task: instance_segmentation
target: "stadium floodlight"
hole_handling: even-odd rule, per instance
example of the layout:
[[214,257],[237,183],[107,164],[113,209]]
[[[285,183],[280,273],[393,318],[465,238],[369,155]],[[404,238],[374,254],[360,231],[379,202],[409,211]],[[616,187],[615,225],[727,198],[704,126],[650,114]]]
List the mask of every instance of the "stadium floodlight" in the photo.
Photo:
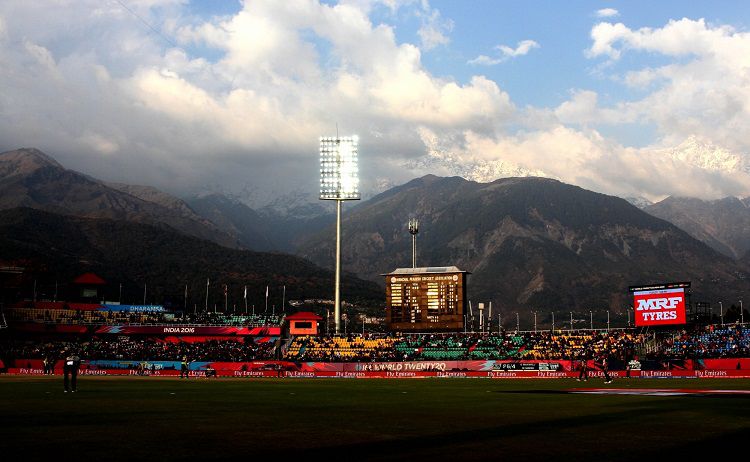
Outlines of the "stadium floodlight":
[[348,137],[320,137],[320,200],[360,200],[358,169],[358,136]]
[[337,137],[320,137],[320,200],[335,200],[337,205],[336,236],[335,296],[334,314],[336,335],[340,333],[341,310],[340,305],[341,239],[341,214],[342,200],[360,200],[358,168],[358,136]]

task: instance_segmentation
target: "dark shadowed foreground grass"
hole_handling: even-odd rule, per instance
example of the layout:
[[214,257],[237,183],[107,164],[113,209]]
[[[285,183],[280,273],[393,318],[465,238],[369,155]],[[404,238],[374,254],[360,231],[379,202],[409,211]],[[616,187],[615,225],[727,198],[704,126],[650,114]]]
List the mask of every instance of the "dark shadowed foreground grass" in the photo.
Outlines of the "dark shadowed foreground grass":
[[[66,450],[80,460],[162,460],[256,458],[343,460],[599,460],[684,460],[707,456],[717,461],[734,450],[744,459],[750,447],[750,398],[737,396],[652,396],[567,394],[560,391],[583,386],[572,380],[411,379],[328,379],[194,379],[81,377],[78,394],[63,393],[60,377],[0,377],[0,438],[6,451],[32,459],[57,457]],[[659,380],[631,379],[604,386],[599,379],[587,382],[589,387],[749,389],[750,380]]]

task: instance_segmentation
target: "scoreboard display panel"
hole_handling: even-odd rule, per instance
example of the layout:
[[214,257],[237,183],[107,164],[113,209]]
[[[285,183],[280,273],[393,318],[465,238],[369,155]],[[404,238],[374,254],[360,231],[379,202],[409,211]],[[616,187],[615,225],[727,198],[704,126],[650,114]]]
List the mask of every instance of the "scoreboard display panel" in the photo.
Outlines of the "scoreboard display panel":
[[402,268],[386,275],[386,321],[389,329],[397,331],[443,331],[458,330],[463,329],[464,303],[466,298],[465,289],[466,272],[455,267]]

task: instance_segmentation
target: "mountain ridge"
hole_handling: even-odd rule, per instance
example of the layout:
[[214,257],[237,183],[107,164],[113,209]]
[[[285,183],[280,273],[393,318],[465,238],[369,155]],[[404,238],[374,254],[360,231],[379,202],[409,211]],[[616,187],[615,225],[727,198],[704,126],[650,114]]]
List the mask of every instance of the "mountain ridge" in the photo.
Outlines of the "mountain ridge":
[[[647,214],[620,198],[590,191],[547,178],[507,178],[484,184],[453,177],[426,176],[379,195],[346,213],[343,225],[343,267],[364,278],[384,284],[380,275],[411,264],[411,237],[405,227],[412,216],[420,219],[420,231],[417,237],[417,266],[455,266],[473,273],[469,282],[472,299],[491,300],[501,309],[564,306],[579,309],[595,306],[625,307],[631,302],[627,289],[629,285],[690,279],[696,282],[698,296],[719,297],[719,291],[739,293],[732,284],[748,288],[745,267],[717,253],[670,223]],[[333,261],[333,249],[327,231],[305,243],[300,254],[323,266]]]
[[0,209],[8,209],[16,207],[30,207],[55,213],[89,217],[119,219],[147,223],[160,223],[171,226],[183,233],[211,240],[228,247],[240,247],[235,237],[225,234],[209,221],[197,215],[179,199],[173,198],[174,208],[137,197],[149,190],[153,196],[168,197],[154,188],[125,185],[110,185],[82,173],[65,168],[49,156],[36,149],[22,149],[0,153]]

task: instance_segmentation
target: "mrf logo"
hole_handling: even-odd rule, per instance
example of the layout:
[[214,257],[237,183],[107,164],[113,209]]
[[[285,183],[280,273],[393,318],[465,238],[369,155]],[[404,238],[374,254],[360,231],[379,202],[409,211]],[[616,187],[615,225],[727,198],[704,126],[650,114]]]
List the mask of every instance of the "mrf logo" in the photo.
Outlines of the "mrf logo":
[[683,288],[676,288],[674,289],[667,289],[635,292],[634,296],[635,318],[637,326],[644,326],[668,324],[685,324],[685,297]]
[[683,297],[679,297],[659,298],[650,299],[646,300],[639,300],[637,310],[653,310],[666,309],[671,310],[677,308],[678,304],[683,301]]

